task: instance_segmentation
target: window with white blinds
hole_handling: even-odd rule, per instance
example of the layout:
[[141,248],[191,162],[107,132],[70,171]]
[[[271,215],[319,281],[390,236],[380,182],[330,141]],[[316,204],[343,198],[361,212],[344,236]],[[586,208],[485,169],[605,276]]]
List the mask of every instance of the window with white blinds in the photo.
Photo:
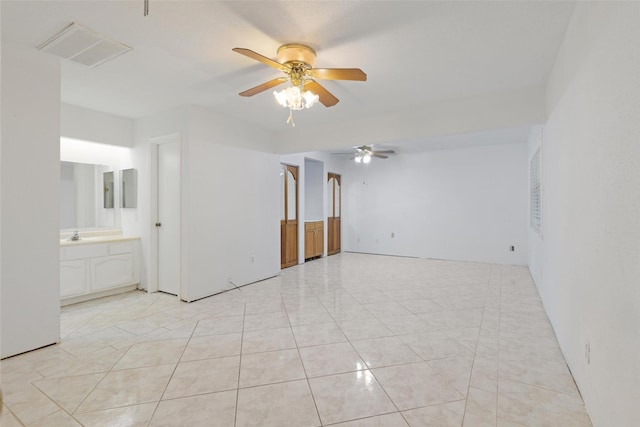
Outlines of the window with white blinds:
[[540,148],[537,150],[531,159],[530,164],[530,223],[532,227],[538,231],[540,231],[542,222],[542,209],[541,202],[542,204],[541,185],[541,161]]

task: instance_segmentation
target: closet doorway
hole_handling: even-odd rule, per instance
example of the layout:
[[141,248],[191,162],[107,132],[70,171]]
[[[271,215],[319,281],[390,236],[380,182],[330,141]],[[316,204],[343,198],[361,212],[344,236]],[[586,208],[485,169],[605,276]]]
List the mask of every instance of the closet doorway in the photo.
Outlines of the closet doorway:
[[328,173],[327,196],[328,210],[327,229],[327,255],[332,255],[340,252],[341,248],[341,226],[340,222],[341,212],[341,179],[340,175],[333,173]]
[[287,268],[298,264],[298,167],[294,166],[281,164],[281,268]]

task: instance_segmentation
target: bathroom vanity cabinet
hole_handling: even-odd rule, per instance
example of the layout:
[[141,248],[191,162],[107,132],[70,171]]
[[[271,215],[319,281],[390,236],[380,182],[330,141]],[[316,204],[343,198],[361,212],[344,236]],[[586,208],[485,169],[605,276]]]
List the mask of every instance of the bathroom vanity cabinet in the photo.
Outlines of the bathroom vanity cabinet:
[[73,303],[136,289],[139,282],[139,238],[121,238],[71,241],[61,241],[60,252],[60,269],[61,305],[67,305]]
[[324,221],[309,221],[305,223],[305,260],[322,256],[324,251]]

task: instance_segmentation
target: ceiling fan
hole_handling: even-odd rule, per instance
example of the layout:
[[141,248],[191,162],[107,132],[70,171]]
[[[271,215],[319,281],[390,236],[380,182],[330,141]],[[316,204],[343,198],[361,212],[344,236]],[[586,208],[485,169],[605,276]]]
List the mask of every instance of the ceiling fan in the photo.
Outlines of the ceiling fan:
[[347,154],[353,156],[351,159],[355,160],[356,163],[369,163],[373,157],[383,159],[387,159],[391,155],[396,154],[394,150],[374,150],[372,145],[365,145],[361,146],[355,147],[355,153],[333,153],[331,154],[343,155]]
[[[292,104],[288,105],[276,97],[282,105],[294,109],[308,108],[318,99],[325,107],[330,107],[340,102],[337,98],[313,79],[366,81],[366,74],[359,68],[315,68],[316,53],[311,47],[301,44],[284,44],[277,49],[277,61],[271,59],[246,48],[234,48],[233,51],[246,56],[283,72],[285,76],[274,79],[240,93],[241,96],[249,97],[284,83],[290,81],[294,88],[298,88],[297,95],[308,99],[297,99],[301,101],[296,105]],[[304,94],[311,91],[310,95]],[[316,99],[311,98],[317,95]]]

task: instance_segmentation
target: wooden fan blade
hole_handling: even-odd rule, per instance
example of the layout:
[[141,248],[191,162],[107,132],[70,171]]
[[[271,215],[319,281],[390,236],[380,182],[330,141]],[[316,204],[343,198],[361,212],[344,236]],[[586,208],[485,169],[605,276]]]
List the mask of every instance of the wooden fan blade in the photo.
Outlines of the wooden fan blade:
[[361,69],[355,68],[315,68],[310,70],[310,74],[315,78],[321,79],[336,80],[345,80],[366,81],[367,77],[365,73]]
[[388,156],[380,154],[378,153],[380,152],[375,152],[371,154],[371,156],[379,158],[384,159],[388,158]]
[[375,150],[375,153],[384,154],[395,154],[395,151],[393,150]]
[[282,71],[288,71],[289,67],[285,65],[271,59],[246,48],[232,48],[233,51],[241,54],[272,67]]
[[238,94],[241,96],[248,97],[255,95],[271,88],[279,85],[287,81],[287,77],[280,77],[267,82],[250,89],[244,91]]
[[314,81],[307,81],[304,86],[306,89],[319,96],[319,100],[324,106],[329,107],[333,106],[339,102],[339,99],[337,98],[322,86]]

